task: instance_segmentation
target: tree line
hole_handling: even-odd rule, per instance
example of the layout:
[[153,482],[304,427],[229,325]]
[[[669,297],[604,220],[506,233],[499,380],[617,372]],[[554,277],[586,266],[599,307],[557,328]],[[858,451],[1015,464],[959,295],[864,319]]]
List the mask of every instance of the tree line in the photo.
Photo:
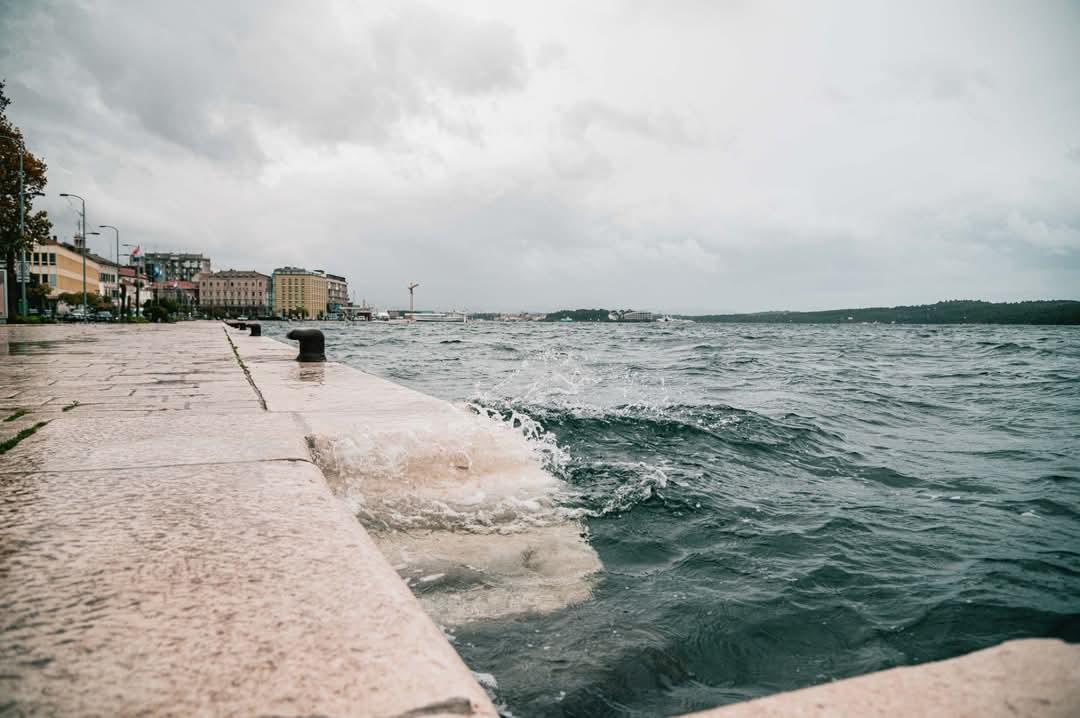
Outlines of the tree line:
[[868,322],[908,324],[1004,324],[1057,325],[1080,325],[1080,301],[1066,300],[1048,300],[995,303],[976,300],[950,300],[926,305],[843,309],[807,312],[783,311],[742,314],[725,314],[690,316],[684,317],[699,322],[736,323],[796,323],[800,324],[821,323],[857,323]]

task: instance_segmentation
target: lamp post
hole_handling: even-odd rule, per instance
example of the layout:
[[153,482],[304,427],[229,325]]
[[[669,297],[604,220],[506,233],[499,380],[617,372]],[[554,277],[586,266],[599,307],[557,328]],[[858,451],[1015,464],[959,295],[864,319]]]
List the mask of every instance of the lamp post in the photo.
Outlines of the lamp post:
[[114,270],[115,274],[114,278],[116,287],[115,292],[117,301],[119,298],[120,291],[119,270],[119,249],[120,245],[119,240],[119,232],[118,228],[112,225],[105,225],[103,224],[98,227],[112,229],[115,234],[115,256],[114,254],[115,265]]
[[59,196],[79,199],[81,203],[81,210],[80,214],[81,220],[81,234],[83,241],[82,264],[82,290],[83,299],[82,303],[84,315],[84,321],[86,320],[87,302],[86,275],[86,252],[87,248],[86,227],[86,216],[85,199],[78,195],[70,193],[61,193]]

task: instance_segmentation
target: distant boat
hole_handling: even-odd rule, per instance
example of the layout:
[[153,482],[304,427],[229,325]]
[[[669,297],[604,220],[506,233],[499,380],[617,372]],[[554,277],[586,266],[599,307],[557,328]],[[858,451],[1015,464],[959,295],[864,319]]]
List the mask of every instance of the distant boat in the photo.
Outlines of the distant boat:
[[573,318],[569,317],[564,317],[559,319],[560,322],[573,322],[574,320]]
[[407,320],[422,323],[467,323],[467,314],[463,312],[447,312],[443,313],[437,312],[425,312],[421,313],[407,313],[405,316]]

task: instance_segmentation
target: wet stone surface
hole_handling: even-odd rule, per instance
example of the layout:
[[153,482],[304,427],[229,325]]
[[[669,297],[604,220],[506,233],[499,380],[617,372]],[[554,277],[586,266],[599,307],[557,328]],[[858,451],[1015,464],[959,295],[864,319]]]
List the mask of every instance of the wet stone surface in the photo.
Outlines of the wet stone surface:
[[[302,417],[291,411],[266,411],[245,375],[220,324],[196,322],[175,325],[0,327],[0,442],[42,425],[0,456],[0,711],[20,715],[435,715],[429,706],[453,705],[471,715],[493,714],[485,694],[353,517],[331,493],[320,470],[310,461]],[[265,338],[252,361],[281,362],[295,350]]]

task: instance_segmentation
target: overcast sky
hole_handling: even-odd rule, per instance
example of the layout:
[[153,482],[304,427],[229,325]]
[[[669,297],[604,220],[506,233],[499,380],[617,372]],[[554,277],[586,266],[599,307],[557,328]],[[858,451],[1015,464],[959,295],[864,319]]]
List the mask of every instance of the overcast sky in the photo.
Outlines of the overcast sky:
[[[947,298],[1080,298],[1080,2],[925,2],[599,1],[545,2],[153,1],[0,0],[0,72],[8,81],[9,114],[49,166],[48,209],[60,237],[71,239],[78,216],[59,191],[86,196],[91,226],[108,222],[145,249],[205,252],[216,269],[300,265],[345,274],[358,299],[390,308],[407,304],[406,283],[418,281],[418,307],[506,310],[596,306],[674,311],[803,309],[929,302]],[[111,242],[95,236],[97,252],[111,256]]]

